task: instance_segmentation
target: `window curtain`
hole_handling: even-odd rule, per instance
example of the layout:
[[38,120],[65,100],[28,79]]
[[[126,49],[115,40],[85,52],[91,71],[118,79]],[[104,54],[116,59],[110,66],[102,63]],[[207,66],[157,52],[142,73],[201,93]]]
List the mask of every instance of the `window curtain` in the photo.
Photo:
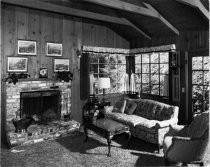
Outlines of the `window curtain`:
[[122,87],[121,85],[121,91],[125,93],[127,93],[129,90],[129,76],[126,72],[121,79],[121,83]]
[[135,75],[136,74],[132,73],[130,79],[130,83],[129,90],[131,93],[135,93],[136,91],[136,84]]
[[89,68],[89,53],[82,53],[81,59],[80,62],[80,98],[81,100],[85,100],[88,99],[90,90],[90,85],[89,70],[90,66]]

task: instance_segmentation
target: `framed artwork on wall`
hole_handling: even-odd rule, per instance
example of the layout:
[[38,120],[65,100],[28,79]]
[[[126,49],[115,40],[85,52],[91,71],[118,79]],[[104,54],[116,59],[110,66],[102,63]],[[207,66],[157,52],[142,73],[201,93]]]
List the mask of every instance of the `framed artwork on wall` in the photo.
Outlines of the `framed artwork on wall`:
[[7,72],[27,72],[28,66],[28,58],[20,57],[8,57],[7,60]]
[[62,56],[62,44],[60,43],[53,43],[47,42],[46,47],[46,55],[49,56]]
[[21,55],[35,55],[37,54],[36,41],[22,40],[18,40],[18,54]]
[[57,72],[60,71],[58,72],[63,71],[69,71],[69,59],[54,59],[54,72]]

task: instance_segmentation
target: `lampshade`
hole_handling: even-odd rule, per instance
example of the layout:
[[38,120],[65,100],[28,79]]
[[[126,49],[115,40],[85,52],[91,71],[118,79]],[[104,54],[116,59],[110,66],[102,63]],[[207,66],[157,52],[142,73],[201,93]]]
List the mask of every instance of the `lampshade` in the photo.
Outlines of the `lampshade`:
[[107,89],[105,88],[110,88],[110,78],[99,78],[98,81],[98,88]]

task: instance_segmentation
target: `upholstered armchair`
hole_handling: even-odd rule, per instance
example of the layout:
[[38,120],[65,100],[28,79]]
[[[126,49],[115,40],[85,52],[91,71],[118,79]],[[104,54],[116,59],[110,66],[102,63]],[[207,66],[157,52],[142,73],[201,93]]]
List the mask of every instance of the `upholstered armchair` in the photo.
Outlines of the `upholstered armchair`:
[[204,165],[202,160],[203,160],[206,151],[208,146],[209,140],[209,111],[201,114],[195,117],[189,126],[182,126],[178,125],[170,126],[170,128],[169,132],[165,135],[163,143],[163,151],[165,159],[166,165],[178,163],[189,164],[194,163],[199,164],[202,166]]

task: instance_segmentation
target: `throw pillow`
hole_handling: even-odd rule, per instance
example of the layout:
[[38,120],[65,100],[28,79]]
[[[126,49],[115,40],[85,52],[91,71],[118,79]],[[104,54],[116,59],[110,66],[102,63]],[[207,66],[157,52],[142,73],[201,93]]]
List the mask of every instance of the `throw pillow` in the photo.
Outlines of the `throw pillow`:
[[132,115],[134,112],[137,106],[138,105],[134,102],[130,100],[127,100],[125,110],[125,114]]
[[112,112],[114,107],[112,106],[105,106],[104,108],[104,112],[107,113],[108,113]]
[[114,107],[113,112],[124,113],[126,105],[126,100],[123,99],[117,102],[116,103]]

